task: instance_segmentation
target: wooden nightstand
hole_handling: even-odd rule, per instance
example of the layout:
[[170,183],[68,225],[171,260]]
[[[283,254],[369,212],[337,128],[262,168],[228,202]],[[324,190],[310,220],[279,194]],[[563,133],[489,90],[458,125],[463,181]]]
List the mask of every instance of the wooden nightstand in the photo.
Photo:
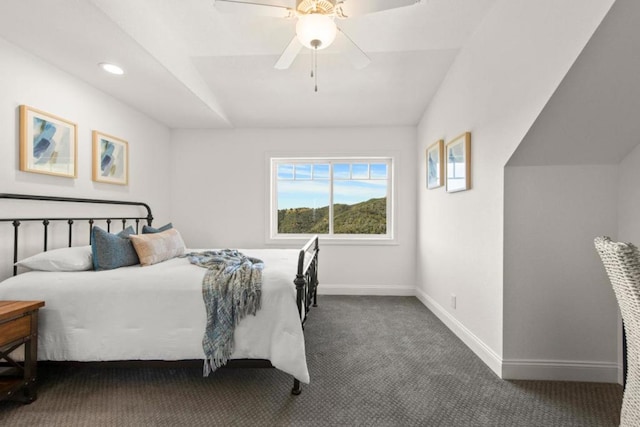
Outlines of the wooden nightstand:
[[[42,301],[0,301],[0,361],[5,369],[0,371],[0,400],[11,398],[27,403],[33,402],[36,398],[37,342],[38,320],[38,309],[46,304]],[[10,353],[24,344],[24,362],[20,363],[13,360],[9,357]]]

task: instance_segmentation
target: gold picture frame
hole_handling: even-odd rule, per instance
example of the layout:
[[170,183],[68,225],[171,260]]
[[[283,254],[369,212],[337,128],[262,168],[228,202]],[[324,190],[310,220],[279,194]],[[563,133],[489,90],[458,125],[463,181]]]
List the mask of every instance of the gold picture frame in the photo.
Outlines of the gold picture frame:
[[428,190],[440,187],[444,185],[444,168],[442,163],[444,156],[444,140],[440,139],[428,147],[426,151],[426,182]]
[[73,178],[77,178],[77,125],[70,121],[54,115],[22,104],[19,108],[19,167],[21,171]]
[[466,132],[452,140],[446,144],[445,152],[446,160],[446,192],[457,192],[471,189],[471,132]]
[[129,155],[128,142],[122,139],[95,130],[92,131],[93,149],[93,158],[92,177],[93,181],[98,182],[122,185],[128,185],[129,169]]

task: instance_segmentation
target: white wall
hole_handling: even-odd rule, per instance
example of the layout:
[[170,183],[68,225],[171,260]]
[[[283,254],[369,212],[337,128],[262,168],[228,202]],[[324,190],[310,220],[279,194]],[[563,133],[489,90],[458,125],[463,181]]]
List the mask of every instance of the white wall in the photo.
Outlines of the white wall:
[[[640,145],[638,145],[620,162],[619,171],[620,180],[619,189],[618,216],[619,221],[618,228],[618,239],[621,241],[630,242],[640,247]],[[640,134],[636,140],[640,141]]]
[[[617,241],[631,242],[640,248],[640,142],[621,162],[619,166],[618,209],[618,226]],[[617,346],[619,350],[618,358],[618,362],[621,366],[623,357],[621,335],[622,337],[621,327],[619,327],[618,340]],[[618,382],[623,383],[623,372],[620,368]],[[619,313],[619,323],[621,322],[621,317]],[[609,284],[608,279],[604,282]],[[636,140],[640,140],[639,136]]]
[[[135,110],[0,38],[0,136],[0,192],[123,200],[144,201],[151,205],[158,223],[169,220],[170,216],[168,189],[170,180],[168,171],[170,134],[168,129]],[[42,110],[75,122],[78,126],[78,178],[72,179],[19,171],[18,128],[19,118],[18,107],[23,104]],[[91,177],[91,130],[98,130],[128,140],[130,153],[130,170],[129,185],[123,186],[92,182]],[[0,277],[5,278],[9,274],[12,254],[8,244],[0,246]],[[10,243],[12,230],[8,223],[0,224],[0,239]],[[19,213],[3,204],[0,217],[14,216]],[[29,251],[40,250],[41,239],[38,235],[38,248]],[[65,244],[53,242],[51,247]],[[40,208],[35,211],[42,214],[44,210]],[[96,73],[101,72],[96,65]]]
[[640,33],[637,29],[637,18],[640,14],[640,3],[636,0],[617,0],[537,119],[509,161],[509,165],[586,165],[619,164],[634,148],[640,140],[640,86],[637,79],[640,74]]
[[[455,61],[440,89],[428,108],[419,126],[418,143],[419,175],[425,175],[424,153],[427,146],[441,138],[447,140],[465,131],[472,132],[472,190],[448,195],[443,189],[428,190],[422,185],[418,192],[418,296],[438,315],[500,376],[503,348],[503,278],[504,166],[612,4],[612,0],[571,0],[563,1],[501,0],[493,8]],[[457,295],[457,309],[451,308],[449,302],[452,293]]]
[[640,62],[636,53],[640,47],[640,36],[635,18],[640,14],[640,3],[633,0],[617,0],[509,161],[505,177],[505,190],[504,378],[571,379],[616,382],[620,357],[618,309],[609,281],[593,246],[593,237],[605,234],[617,240],[618,231],[633,226],[633,214],[637,212],[639,176],[635,170],[639,164],[630,153],[639,141],[640,88],[637,84]]
[[592,241],[598,235],[616,236],[617,231],[618,165],[559,166],[531,166],[509,167],[505,168],[504,319],[504,355],[503,378],[515,379],[582,380],[616,382],[618,374],[618,330],[619,324],[616,300]]
[[205,130],[179,130],[172,133],[172,165],[174,173],[171,204],[182,208],[174,210],[173,221],[190,247],[266,247],[267,224],[265,220],[269,207],[268,185],[269,175],[267,160],[269,155],[312,156],[370,155],[395,156],[397,200],[396,218],[397,224],[397,245],[337,245],[321,240],[320,270],[321,292],[388,294],[414,294],[415,280],[416,164],[414,160],[416,133],[415,128],[334,128],[325,129]]

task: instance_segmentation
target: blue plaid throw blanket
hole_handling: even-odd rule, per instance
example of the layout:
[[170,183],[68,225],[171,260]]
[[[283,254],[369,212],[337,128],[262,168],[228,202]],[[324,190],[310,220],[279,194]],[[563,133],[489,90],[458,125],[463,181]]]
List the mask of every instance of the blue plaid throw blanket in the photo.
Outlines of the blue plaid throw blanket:
[[185,255],[191,263],[207,269],[202,284],[202,292],[207,314],[207,322],[203,342],[203,348],[205,356],[203,371],[203,375],[207,376],[228,361],[234,349],[233,337],[235,326],[245,317],[249,314],[255,315],[261,304],[262,270],[264,266],[262,261],[255,258],[247,257],[236,250],[226,249],[225,250],[190,253]]

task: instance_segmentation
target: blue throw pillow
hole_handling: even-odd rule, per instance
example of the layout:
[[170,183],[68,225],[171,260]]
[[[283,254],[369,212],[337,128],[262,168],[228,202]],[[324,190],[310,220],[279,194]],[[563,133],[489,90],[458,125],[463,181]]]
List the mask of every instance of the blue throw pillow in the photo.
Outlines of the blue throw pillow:
[[117,234],[112,234],[95,225],[92,229],[92,250],[94,270],[108,270],[131,265],[139,264],[139,259],[131,241],[128,236],[136,233],[131,225]]
[[143,225],[142,232],[142,234],[150,234],[162,232],[173,228],[172,223],[169,223],[159,228],[155,228],[147,225]]

